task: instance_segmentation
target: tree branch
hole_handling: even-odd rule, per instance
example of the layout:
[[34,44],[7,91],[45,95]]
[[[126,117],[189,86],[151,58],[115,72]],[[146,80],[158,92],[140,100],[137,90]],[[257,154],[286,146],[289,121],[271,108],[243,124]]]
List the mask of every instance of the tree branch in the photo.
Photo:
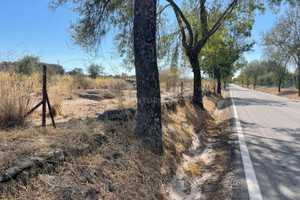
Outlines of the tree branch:
[[157,16],[161,14],[167,7],[171,5],[172,4],[169,4],[167,5],[160,10],[157,14]]
[[[180,17],[183,21],[185,23],[187,30],[188,28],[189,36],[189,46],[191,47],[193,44],[193,32],[191,27],[188,21],[185,17],[184,15],[176,3],[172,0],[165,0],[167,1],[171,4],[177,18],[177,22],[178,21],[178,17]],[[182,26],[182,25],[179,24],[179,26]],[[186,37],[185,35],[185,39],[186,41]],[[180,27],[182,28],[184,27]]]
[[[204,41],[205,41],[217,31],[222,24],[222,23],[228,16],[233,10],[237,4],[238,0],[233,0],[233,1],[226,9],[223,13],[222,15],[215,24],[208,32],[207,29],[207,21],[206,24],[206,29],[205,27],[201,27],[204,28],[204,32],[202,33],[205,33],[205,28],[207,32],[207,35],[202,38],[198,43],[197,41],[196,48],[199,48],[203,42]],[[205,22],[201,22],[204,23],[206,23]],[[201,20],[202,21],[202,17]],[[204,20],[206,20],[205,18]],[[203,5],[204,7],[204,4]]]

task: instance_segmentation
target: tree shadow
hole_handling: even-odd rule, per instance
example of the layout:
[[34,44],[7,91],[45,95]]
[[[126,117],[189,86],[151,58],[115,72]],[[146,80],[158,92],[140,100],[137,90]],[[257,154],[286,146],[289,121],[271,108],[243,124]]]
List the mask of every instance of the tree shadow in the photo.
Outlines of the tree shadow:
[[[283,139],[263,136],[252,134],[243,129],[243,131],[251,158],[261,190],[262,194],[265,199],[296,199],[298,193],[300,182],[300,172],[299,168],[300,164],[300,129],[291,129],[273,128],[272,130],[279,133],[289,135],[289,141]],[[242,127],[247,127],[251,129],[265,128],[255,123],[249,123],[241,120]]]
[[278,101],[269,100],[254,98],[243,98],[235,97],[234,100],[235,106],[257,106],[261,105],[262,106],[270,106],[281,107],[286,106],[286,103]]

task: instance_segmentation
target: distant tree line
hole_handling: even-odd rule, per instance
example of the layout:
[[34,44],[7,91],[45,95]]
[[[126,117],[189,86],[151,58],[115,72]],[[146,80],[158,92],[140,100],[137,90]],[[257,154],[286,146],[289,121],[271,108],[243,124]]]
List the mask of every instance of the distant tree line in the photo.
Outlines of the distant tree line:
[[[31,75],[35,73],[42,73],[42,69],[43,65],[47,65],[47,71],[49,75],[62,75],[67,74],[73,76],[80,77],[78,76],[83,77],[87,76],[84,73],[82,68],[75,68],[67,72],[66,71],[63,66],[62,66],[58,64],[52,64],[41,62],[40,63],[39,57],[35,56],[24,56],[24,57],[16,61],[6,61],[0,62],[0,72],[13,72],[19,74],[27,75]],[[87,70],[88,70],[88,76],[94,79],[98,77],[104,77],[125,78],[134,78],[134,76],[123,73],[119,75],[108,75],[104,73],[104,68],[103,66],[98,64],[94,63],[90,64]]]
[[[300,47],[300,5],[298,4],[294,7],[289,7],[283,15],[279,18],[274,26],[270,31],[263,35],[262,45],[264,46],[264,54],[265,60],[259,61],[257,60],[245,65],[237,79],[238,82],[243,85],[246,84],[248,88],[252,83],[255,90],[256,85],[268,86],[269,87],[276,85],[278,88],[278,92],[280,92],[282,87],[287,83],[291,86],[295,85],[298,90],[298,96],[300,96]],[[297,66],[295,71],[291,66]]]
[[0,71],[5,71],[14,72],[18,74],[31,75],[35,73],[42,72],[42,67],[43,65],[47,65],[47,70],[50,75],[58,74],[62,75],[65,74],[65,70],[62,66],[58,64],[54,64],[44,63],[39,61],[39,57],[33,56],[25,56],[19,60],[13,62],[9,61],[0,62]]
[[298,88],[298,83],[297,79],[298,69],[293,72],[288,71],[287,61],[284,61],[268,59],[269,60],[263,60],[261,61],[255,60],[249,63],[244,67],[243,67],[242,71],[235,81],[237,81],[240,85],[250,87],[248,86],[253,85],[254,90],[258,86],[274,87],[274,86],[278,87],[278,92],[281,92],[281,90],[284,86],[289,87],[296,86],[294,87]]

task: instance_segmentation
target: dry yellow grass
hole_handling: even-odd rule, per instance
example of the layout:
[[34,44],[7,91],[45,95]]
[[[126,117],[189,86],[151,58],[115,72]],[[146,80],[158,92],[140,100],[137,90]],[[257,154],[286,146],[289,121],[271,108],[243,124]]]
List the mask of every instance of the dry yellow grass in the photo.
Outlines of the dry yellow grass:
[[[83,77],[79,78],[75,76],[67,75],[54,75],[47,78],[48,85],[47,89],[49,94],[58,95],[66,97],[64,98],[73,97],[73,92],[79,89],[104,89],[111,88],[120,83],[124,80],[113,78],[101,78],[93,79],[89,77]],[[29,76],[23,75],[18,75],[13,73],[5,72],[0,72],[1,91],[4,85],[5,86],[7,82],[13,79],[19,79],[19,82],[25,86],[29,85],[33,85],[33,91],[37,95],[41,95],[42,89],[42,74],[38,73]]]
[[23,81],[24,77],[13,74],[6,74],[0,73],[0,129],[5,129],[25,126],[28,120],[23,117],[31,108],[34,103],[34,100],[32,100],[31,95],[33,88],[33,83]]
[[[12,181],[0,187],[0,198],[9,199],[59,199],[69,195],[74,199],[92,199],[93,195],[105,199],[123,200],[140,199],[146,200],[151,199],[165,199],[166,195],[162,185],[172,178],[182,157],[182,153],[186,153],[192,143],[192,139],[202,128],[206,128],[211,120],[208,112],[199,110],[189,100],[184,107],[178,107],[176,113],[164,110],[162,115],[163,129],[164,155],[159,157],[143,147],[139,141],[134,137],[135,119],[122,125],[111,122],[97,122],[93,119],[79,120],[74,120],[62,125],[58,129],[46,128],[30,128],[5,132],[0,132],[0,140],[4,141],[0,147],[0,170],[17,165],[31,156],[40,156],[54,149],[62,149],[67,155],[65,162],[59,164],[41,171],[38,176],[33,173],[29,173],[22,177],[23,181]],[[62,187],[55,186],[49,181],[49,177],[71,186],[67,190]],[[97,133],[107,137],[107,141],[100,146],[97,141]],[[82,154],[78,154],[78,149],[87,145],[92,149]],[[210,98],[204,98],[205,105],[214,104]],[[194,174],[200,175],[200,169],[192,169]],[[208,110],[212,110],[214,106],[210,105]],[[188,127],[183,126],[184,122]]]
[[204,162],[200,160],[201,161],[199,161],[188,167],[183,171],[189,176],[193,178],[200,178],[203,174]]

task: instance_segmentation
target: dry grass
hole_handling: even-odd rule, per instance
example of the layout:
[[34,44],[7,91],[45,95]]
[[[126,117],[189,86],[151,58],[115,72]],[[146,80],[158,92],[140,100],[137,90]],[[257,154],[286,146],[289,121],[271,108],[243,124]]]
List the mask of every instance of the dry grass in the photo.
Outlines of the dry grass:
[[[259,91],[263,92],[280,96],[285,97],[292,99],[295,99],[300,100],[300,97],[298,97],[298,90],[294,88],[282,88],[280,93],[278,93],[278,88],[276,87],[257,86],[256,85],[256,90]],[[250,89],[253,89],[253,86],[249,86]]]
[[195,178],[199,178],[203,175],[204,165],[205,163],[203,161],[199,160],[199,161],[188,167],[183,171],[190,177]]
[[31,109],[34,102],[31,97],[31,93],[33,89],[33,83],[27,82],[27,83],[22,80],[23,78],[22,76],[18,76],[13,74],[8,76],[4,76],[0,72],[0,129],[6,129],[25,126],[28,122],[27,118],[24,118],[24,115]]
[[[65,98],[74,98],[74,92],[79,89],[102,89],[113,88],[117,85],[123,85],[124,80],[120,79],[112,78],[100,78],[94,79],[87,77],[82,76],[81,79],[75,76],[67,75],[54,75],[47,78],[48,86],[47,90],[50,95],[53,94],[61,96]],[[36,96],[40,96],[42,93],[42,74],[38,73],[29,76],[23,75],[22,76],[7,72],[0,72],[0,82],[5,84],[8,80],[15,79],[15,77],[22,77],[19,82],[24,85],[32,85],[32,91]]]
[[[103,199],[120,199],[124,200],[139,199],[166,199],[166,195],[163,189],[163,184],[170,180],[175,173],[178,165],[182,157],[182,153],[186,153],[192,142],[192,138],[203,128],[207,127],[211,119],[208,113],[197,108],[191,102],[187,102],[185,107],[178,107],[176,112],[163,111],[162,121],[163,125],[163,138],[165,151],[164,156],[156,156],[143,147],[140,142],[134,138],[135,119],[125,124],[120,124],[94,121],[94,119],[74,120],[64,124],[58,129],[51,129],[31,128],[20,130],[12,130],[8,132],[0,132],[1,141],[4,141],[0,147],[0,170],[17,165],[31,156],[41,156],[54,149],[62,149],[66,154],[66,161],[43,170],[37,176],[33,171],[24,175],[20,181],[12,181],[0,187],[0,199],[95,199],[99,197]],[[107,141],[100,146],[97,140],[97,133],[107,137]],[[205,105],[212,109],[211,99],[204,98]],[[79,149],[89,145],[89,151],[80,153]],[[197,175],[199,170],[193,170]],[[184,122],[188,127],[182,125]],[[62,186],[57,185],[58,181]]]

